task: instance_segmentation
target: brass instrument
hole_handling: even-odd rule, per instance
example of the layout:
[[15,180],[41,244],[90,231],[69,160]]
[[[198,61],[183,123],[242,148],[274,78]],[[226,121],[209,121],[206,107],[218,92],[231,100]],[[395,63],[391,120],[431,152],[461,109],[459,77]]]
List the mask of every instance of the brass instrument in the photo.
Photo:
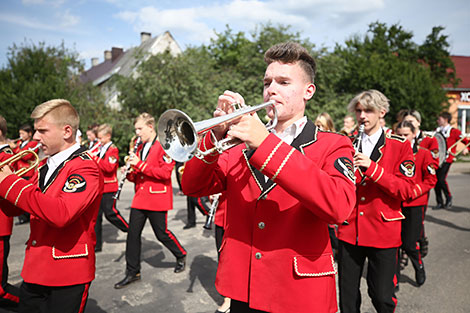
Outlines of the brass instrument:
[[26,155],[31,154],[33,155],[34,159],[28,167],[26,167],[22,168],[15,172],[16,176],[21,176],[25,174],[27,172],[31,170],[36,169],[40,161],[38,156],[34,151],[30,150],[23,150],[9,158],[0,163],[0,171],[5,165],[10,165],[26,156]]
[[[124,173],[123,173],[119,183],[118,189],[114,195],[113,198],[115,200],[119,200],[120,194],[122,190],[124,182],[125,182],[127,174],[128,174],[131,168],[130,161],[129,163],[130,156],[126,156],[124,159],[126,164]],[[141,138],[137,136],[137,140],[135,142],[134,149],[133,147],[132,153],[134,153],[137,149],[139,145],[141,142]]]
[[271,125],[267,127],[270,132],[277,124],[277,111],[275,107],[275,102],[272,100],[255,106],[242,106],[239,104],[234,104],[235,111],[225,115],[194,123],[184,112],[174,109],[167,110],[161,116],[158,122],[158,139],[166,153],[173,159],[179,162],[185,162],[195,156],[201,159],[205,156],[216,152],[221,153],[241,143],[237,138],[227,138],[217,141],[215,137],[213,138],[215,147],[205,151],[198,150],[198,136],[204,134],[213,128],[226,122],[232,121],[246,114],[252,113],[270,106],[274,109],[274,117]]
[[207,216],[206,221],[203,227],[204,229],[208,229],[208,230],[212,229],[212,225],[215,215],[215,213],[219,203],[219,199],[221,195],[221,193],[219,193],[212,196],[213,198],[210,208],[209,213]]
[[[462,136],[461,138],[448,148],[448,153],[453,156],[455,157],[458,155],[470,146],[470,136]],[[469,142],[466,144],[461,142],[466,139]],[[456,148],[456,153],[452,152],[452,150],[455,146]],[[463,144],[463,148],[462,146]]]
[[185,166],[185,165],[182,166],[178,168],[178,173],[181,175],[183,175],[184,170]]
[[422,131],[422,134],[427,137],[435,138],[438,144],[438,149],[437,154],[435,151],[431,151],[432,154],[434,158],[437,158],[439,162],[438,165],[440,167],[443,165],[449,153],[447,147],[447,141],[445,137],[441,132],[431,131]]

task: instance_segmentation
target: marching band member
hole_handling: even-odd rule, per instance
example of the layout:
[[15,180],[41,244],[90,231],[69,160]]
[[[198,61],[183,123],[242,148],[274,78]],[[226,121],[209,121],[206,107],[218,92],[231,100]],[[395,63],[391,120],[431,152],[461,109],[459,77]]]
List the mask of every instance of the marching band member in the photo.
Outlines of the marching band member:
[[96,146],[99,146],[98,133],[97,133],[99,125],[97,124],[91,124],[93,125],[89,125],[86,132],[87,138],[87,146],[88,150],[94,150],[92,149]]
[[[428,202],[429,191],[434,187],[437,181],[436,174],[436,165],[430,151],[415,144],[415,137],[416,131],[412,123],[405,119],[400,123],[396,127],[397,135],[405,137],[412,145],[415,158],[416,171],[415,172],[415,184],[413,188],[412,196],[409,200],[402,202],[402,211],[405,217],[402,223],[402,244],[401,249],[405,251],[411,261],[415,271],[416,285],[421,286],[426,280],[424,265],[422,261],[418,244],[424,217],[423,213]],[[400,267],[398,267],[398,274],[400,274]]]
[[97,242],[94,250],[98,252],[102,250],[102,227],[103,213],[108,221],[122,231],[127,232],[129,227],[128,224],[115,205],[114,196],[118,189],[117,171],[119,166],[119,149],[111,142],[112,128],[109,124],[103,124],[98,127],[97,132],[97,137],[100,143],[100,150],[98,155],[92,157],[97,163],[104,177],[104,189],[99,211],[95,227]]
[[[439,166],[439,146],[437,140],[434,136],[425,136],[423,132],[420,130],[421,120],[421,115],[418,111],[414,110],[407,110],[402,112],[402,117],[403,121],[411,122],[415,129],[415,137],[413,146],[413,150],[417,149],[418,147],[426,149],[430,151],[432,156],[435,163],[434,167],[436,170]],[[423,259],[427,255],[429,247],[429,241],[425,234],[424,220],[427,209],[427,203],[422,206],[423,210],[422,215],[422,222],[420,234],[419,245],[419,249],[420,255]],[[407,255],[402,253],[402,257]],[[406,264],[407,262],[403,263]]]
[[[0,280],[1,280],[0,291],[0,299],[5,300],[16,307],[19,301],[19,288],[8,283],[8,276],[9,270],[7,261],[10,249],[10,237],[12,233],[13,223],[13,218],[6,215],[0,209],[0,271],[1,275]],[[6,141],[7,123],[5,119],[0,114],[0,162],[4,161],[12,157],[13,153],[9,145]]]
[[173,196],[171,180],[171,175],[174,165],[174,161],[166,155],[157,139],[157,134],[155,130],[155,120],[149,113],[143,113],[136,118],[134,125],[137,136],[141,137],[142,143],[134,154],[131,154],[129,162],[134,170],[127,175],[128,180],[135,183],[135,195],[132,201],[128,234],[126,242],[126,272],[124,278],[113,286],[118,290],[136,281],[141,279],[140,269],[141,243],[141,235],[146,221],[148,218],[158,240],[169,249],[176,258],[175,274],[181,272],[185,269],[186,251],[174,235],[167,227],[167,212],[173,209]]
[[357,134],[357,126],[355,122],[355,120],[353,116],[348,114],[348,115],[345,116],[343,120],[343,126],[340,131],[340,133],[352,138]]
[[355,113],[358,124],[364,124],[364,132],[361,138],[362,145],[358,149],[354,157],[354,164],[357,168],[356,175],[356,205],[346,222],[338,226],[339,252],[338,256],[339,274],[340,308],[342,312],[360,312],[361,297],[360,292],[360,281],[366,257],[368,260],[367,279],[368,293],[377,312],[393,312],[397,302],[394,292],[396,280],[396,264],[398,248],[401,244],[401,221],[404,217],[400,208],[400,203],[408,198],[413,181],[415,165],[410,145],[401,137],[385,133],[380,124],[380,120],[389,110],[389,100],[380,92],[376,90],[369,90],[360,93],[353,98],[348,106],[348,110]]
[[[446,180],[447,176],[449,170],[451,165],[455,158],[450,152],[442,166],[437,169],[437,183],[434,189],[435,191],[437,205],[434,209],[444,209],[442,208],[450,209],[452,206],[452,197],[449,186]],[[457,142],[462,136],[461,131],[455,128],[450,125],[452,118],[451,114],[447,112],[442,112],[439,116],[437,120],[438,128],[435,130],[442,133],[446,139],[447,144],[447,148],[449,148]],[[469,150],[465,149],[463,154],[467,154]],[[456,151],[455,145],[452,152],[455,153]],[[445,203],[444,203],[442,195],[443,193],[445,198]]]
[[[336,270],[328,233],[328,224],[342,223],[349,215],[355,201],[352,165],[353,148],[349,139],[338,134],[320,131],[304,116],[306,103],[314,94],[315,61],[301,45],[289,42],[273,46],[264,54],[267,67],[264,77],[264,101],[274,100],[278,115],[278,121],[273,133],[269,133],[256,114],[244,114],[233,126],[219,125],[210,131],[219,139],[228,136],[237,138],[245,142],[221,154],[215,153],[202,159],[194,158],[186,163],[182,184],[184,193],[193,196],[209,195],[226,191],[226,228],[221,249],[216,281],[216,286],[219,293],[232,299],[230,312],[337,312],[335,277]],[[227,90],[219,98],[214,116],[219,116],[232,112],[234,103],[245,104],[241,95]],[[199,143],[199,149],[204,151],[213,147],[212,135],[209,131]],[[273,109],[268,109],[268,116],[273,119]]]
[[74,139],[79,123],[79,116],[68,100],[54,99],[41,104],[34,109],[31,116],[34,120],[35,130],[34,139],[41,143],[44,153],[49,156],[46,165],[42,166],[33,178],[29,181],[22,179],[13,173],[7,165],[0,172],[0,197],[4,199],[0,204],[3,211],[9,215],[16,215],[24,210],[31,214],[30,237],[27,243],[23,268],[21,275],[24,280],[20,288],[19,312],[84,312],[90,285],[95,276],[95,256],[94,252],[95,238],[94,227],[103,189],[103,178],[97,165]]
[[[21,126],[19,130],[20,139],[17,143],[16,147],[13,151],[14,153],[18,153],[21,151],[31,149],[36,149],[38,142],[33,139],[33,130],[30,125],[26,124]],[[28,167],[33,158],[33,155],[27,155],[21,159],[16,162],[16,166],[17,170]],[[30,221],[30,216],[28,212],[25,212],[18,217],[18,222],[15,224],[19,225],[27,223]],[[35,174],[29,171],[21,177],[26,180]]]

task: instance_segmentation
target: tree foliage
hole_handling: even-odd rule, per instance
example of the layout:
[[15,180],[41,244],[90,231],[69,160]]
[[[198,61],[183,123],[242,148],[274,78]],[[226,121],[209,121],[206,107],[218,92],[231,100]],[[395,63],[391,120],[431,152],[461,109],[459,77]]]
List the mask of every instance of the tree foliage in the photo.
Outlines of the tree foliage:
[[433,129],[435,118],[442,109],[442,105],[447,102],[446,93],[442,88],[443,84],[455,83],[455,77],[452,73],[448,73],[448,69],[453,69],[453,64],[449,56],[447,38],[439,34],[444,28],[435,27],[422,45],[418,45],[412,41],[413,35],[398,25],[387,26],[382,23],[376,22],[369,25],[368,33],[362,38],[357,36],[347,40],[344,47],[337,45],[334,54],[344,61],[344,71],[342,76],[337,82],[335,89],[338,94],[347,93],[354,94],[369,89],[376,89],[382,92],[390,99],[391,107],[390,112],[386,118],[389,122],[393,122],[397,113],[402,109],[415,109],[421,112],[423,117],[423,129]]
[[17,136],[17,129],[24,124],[33,124],[30,115],[35,106],[51,99],[62,98],[69,100],[79,112],[83,125],[96,119],[104,109],[102,97],[98,90],[92,86],[81,84],[77,76],[83,68],[77,53],[65,48],[63,43],[57,47],[48,46],[44,43],[37,44],[24,42],[20,45],[13,44],[9,49],[7,66],[0,70],[0,114],[6,118],[9,127],[8,134],[12,138]]

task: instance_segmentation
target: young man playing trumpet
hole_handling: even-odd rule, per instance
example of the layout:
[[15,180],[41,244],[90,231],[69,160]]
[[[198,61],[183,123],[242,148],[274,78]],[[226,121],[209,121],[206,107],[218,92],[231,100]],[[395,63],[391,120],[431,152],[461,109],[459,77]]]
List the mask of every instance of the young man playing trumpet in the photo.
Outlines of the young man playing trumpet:
[[[278,121],[271,134],[256,115],[247,114],[242,116],[233,125],[219,125],[210,131],[220,140],[226,135],[240,139],[243,143],[221,154],[213,153],[201,159],[195,158],[186,163],[182,183],[184,194],[201,197],[226,191],[226,228],[221,249],[216,281],[216,286],[219,293],[232,299],[230,312],[337,312],[335,277],[336,270],[329,238],[328,225],[341,223],[348,217],[355,202],[354,181],[352,166],[353,149],[349,139],[338,134],[320,131],[305,115],[305,106],[315,92],[314,80],[316,67],[315,62],[306,49],[296,43],[289,42],[273,46],[264,54],[267,66],[264,76],[264,101],[273,100],[278,114]],[[244,104],[244,98],[236,92],[226,91],[219,98],[214,116],[221,116],[232,112],[234,103]],[[212,134],[208,131],[199,143],[199,149],[205,151],[213,147]],[[267,114],[273,119],[274,111],[270,109]]]
[[94,228],[103,189],[103,177],[96,163],[76,141],[75,136],[79,123],[79,116],[68,100],[54,99],[37,106],[30,116],[34,119],[35,130],[34,139],[40,142],[44,153],[48,156],[47,163],[39,169],[29,181],[22,179],[13,173],[7,165],[0,170],[0,207],[7,215],[17,215],[24,211],[31,213],[30,236],[26,244],[24,263],[21,275],[24,280],[20,288],[19,312],[66,313],[84,312],[90,285],[95,276],[95,260],[94,247],[96,238]]

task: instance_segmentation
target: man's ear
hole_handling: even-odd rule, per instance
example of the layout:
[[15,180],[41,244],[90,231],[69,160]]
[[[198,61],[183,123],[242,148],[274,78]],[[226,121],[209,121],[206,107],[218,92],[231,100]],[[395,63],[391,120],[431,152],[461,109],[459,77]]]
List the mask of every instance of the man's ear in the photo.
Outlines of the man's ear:
[[305,95],[304,93],[304,98],[306,101],[310,100],[313,96],[316,90],[316,86],[312,83],[310,83],[306,86]]
[[387,111],[382,109],[382,110],[379,111],[379,117],[381,117],[381,118],[385,116],[387,112]]
[[[69,138],[74,137],[73,134],[73,130],[71,126],[69,125],[67,125],[63,127],[63,138],[66,140],[71,139]],[[74,138],[73,138],[74,140],[76,139]]]

